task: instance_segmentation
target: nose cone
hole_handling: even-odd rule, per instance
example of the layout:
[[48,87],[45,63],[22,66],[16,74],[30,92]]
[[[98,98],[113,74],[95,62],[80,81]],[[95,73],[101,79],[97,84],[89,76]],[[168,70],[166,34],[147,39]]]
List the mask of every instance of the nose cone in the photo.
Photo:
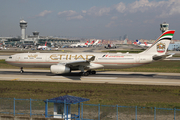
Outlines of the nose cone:
[[6,61],[4,62],[9,63],[9,61],[12,61],[12,56],[10,56],[4,60]]
[[8,57],[7,59],[6,57],[5,62],[8,63],[9,59]]

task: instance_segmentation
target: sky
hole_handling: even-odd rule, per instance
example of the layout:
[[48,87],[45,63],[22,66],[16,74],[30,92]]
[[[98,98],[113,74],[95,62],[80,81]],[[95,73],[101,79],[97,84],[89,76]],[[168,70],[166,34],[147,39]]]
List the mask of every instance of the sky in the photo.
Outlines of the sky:
[[33,31],[39,31],[41,36],[67,37],[71,38],[76,37],[82,38],[109,39],[117,39],[121,36],[128,35],[129,40],[142,39],[155,39],[161,35],[160,26],[161,23],[166,22],[170,24],[168,29],[176,30],[174,35],[174,39],[180,40],[180,0],[0,0],[0,37],[21,36],[21,33],[19,25],[19,21],[23,19],[29,23],[26,29],[26,34],[31,36]]

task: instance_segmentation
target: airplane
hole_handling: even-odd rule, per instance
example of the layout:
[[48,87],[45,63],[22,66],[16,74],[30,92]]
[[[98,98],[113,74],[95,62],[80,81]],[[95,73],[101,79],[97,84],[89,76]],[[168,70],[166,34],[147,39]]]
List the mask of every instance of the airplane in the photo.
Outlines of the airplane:
[[39,50],[46,49],[47,47],[47,43],[46,41],[44,46],[40,46],[39,44],[38,49]]
[[94,44],[94,40],[90,43],[88,43],[88,46],[92,46]]
[[171,40],[175,32],[175,30],[169,30],[165,32],[152,44],[152,45],[144,51],[140,53],[136,54],[124,53],[21,53],[13,55],[6,59],[5,61],[9,64],[20,67],[20,72],[23,73],[23,67],[31,67],[44,68],[42,67],[50,68],[50,72],[54,74],[58,74],[71,73],[71,71],[76,70],[81,70],[80,75],[84,76],[88,76],[90,74],[96,74],[95,68],[96,69],[102,68],[109,69],[118,69],[135,67],[151,63],[155,61],[164,59],[170,57],[174,54],[167,54],[167,50]]
[[52,50],[47,46],[47,42],[46,41],[44,46],[40,46],[40,44],[37,49],[40,50]]
[[83,45],[87,46],[89,41],[88,41],[84,44]]
[[108,44],[108,45],[104,47],[107,49],[115,48],[117,47],[113,44]]
[[136,45],[140,45],[142,43],[140,42],[137,40],[135,40],[137,41],[132,44]]
[[94,40],[90,43],[89,44],[87,40],[87,45],[90,46],[96,46],[100,44],[102,42],[98,40],[95,42]]
[[77,44],[71,44],[70,47],[77,47],[79,45]]
[[51,47],[54,48],[55,46],[53,42],[51,42]]
[[92,45],[94,44],[94,40],[89,44]]
[[88,46],[88,41],[85,43],[83,43],[71,44],[70,47],[84,47]]
[[6,49],[6,47],[0,47],[0,50]]
[[4,43],[0,43],[0,45],[2,45],[0,48],[0,50],[6,49],[4,41],[2,42]]
[[144,42],[145,46],[149,47],[153,44],[149,44],[145,42]]
[[96,40],[93,44],[94,45],[98,45],[102,42],[100,40]]
[[145,44],[143,44],[137,40],[135,40],[137,41],[132,44],[137,45],[144,47],[144,46],[149,47],[153,44],[148,44],[145,42],[143,43]]

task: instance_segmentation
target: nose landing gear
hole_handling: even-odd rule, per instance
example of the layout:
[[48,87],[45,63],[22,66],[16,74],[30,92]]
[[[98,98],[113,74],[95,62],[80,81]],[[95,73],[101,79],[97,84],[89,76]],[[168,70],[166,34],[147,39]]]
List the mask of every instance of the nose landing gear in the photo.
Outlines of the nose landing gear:
[[20,69],[20,72],[21,74],[24,73],[23,68],[22,66]]

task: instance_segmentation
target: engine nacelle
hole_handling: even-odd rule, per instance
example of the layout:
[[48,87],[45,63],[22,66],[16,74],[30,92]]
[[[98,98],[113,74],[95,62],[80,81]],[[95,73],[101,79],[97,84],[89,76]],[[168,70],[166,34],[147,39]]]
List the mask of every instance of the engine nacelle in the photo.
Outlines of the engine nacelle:
[[89,69],[97,69],[105,67],[104,66],[100,64],[90,63],[91,64],[86,67]]
[[70,72],[70,68],[63,65],[51,65],[50,69],[51,73],[55,74],[59,74],[68,73]]

